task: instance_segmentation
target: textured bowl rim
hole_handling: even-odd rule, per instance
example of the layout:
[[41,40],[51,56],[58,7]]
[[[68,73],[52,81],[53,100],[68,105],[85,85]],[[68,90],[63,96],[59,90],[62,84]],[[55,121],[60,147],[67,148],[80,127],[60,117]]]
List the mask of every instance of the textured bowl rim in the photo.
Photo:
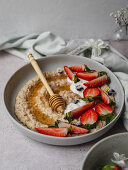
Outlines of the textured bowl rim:
[[122,132],[124,133],[120,133],[108,136],[109,137],[106,137],[99,141],[90,148],[85,157],[83,161],[82,162],[81,169],[79,170],[84,170],[83,167],[84,169],[84,165],[87,158],[91,153],[91,151],[92,153],[94,149],[102,143],[112,138],[114,138],[118,136],[127,135],[128,135],[128,132]]
[[[13,122],[15,124],[25,131],[27,131],[29,133],[42,137],[47,137],[49,139],[58,139],[58,140],[60,139],[64,141],[67,141],[69,139],[75,140],[76,139],[84,138],[86,136],[90,136],[94,134],[96,134],[103,130],[104,128],[105,130],[108,126],[112,125],[115,120],[118,120],[122,112],[124,105],[124,91],[122,86],[118,78],[114,75],[112,71],[105,66],[98,62],[89,58],[87,58],[85,57],[86,60],[88,60],[92,61],[100,66],[105,67],[116,79],[117,80],[120,87],[120,89],[122,92],[123,99],[122,104],[123,102],[121,109],[120,108],[120,113],[108,124],[102,128],[96,131],[96,132],[85,134],[80,136],[68,137],[57,137],[46,135],[41,134],[36,132],[29,129],[25,126],[20,123],[14,118],[13,117],[9,112],[6,106],[5,97],[6,87],[7,89],[8,84],[13,76],[15,76],[16,73],[25,67],[32,64],[28,63],[26,63],[26,64],[20,67],[12,74],[8,80],[5,85],[4,92],[4,102],[7,113],[7,114]],[[51,58],[56,57],[60,58],[60,56],[65,57],[69,57],[84,58],[83,56],[72,55],[62,54],[58,54],[56,55],[50,55],[46,57],[38,59],[36,59],[38,62],[42,60],[47,60],[47,58]]]

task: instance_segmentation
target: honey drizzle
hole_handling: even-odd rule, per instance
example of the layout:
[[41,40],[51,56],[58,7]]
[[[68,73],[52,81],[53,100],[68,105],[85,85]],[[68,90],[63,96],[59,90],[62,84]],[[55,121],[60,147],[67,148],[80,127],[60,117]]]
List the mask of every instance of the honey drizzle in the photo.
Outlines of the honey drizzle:
[[[49,126],[53,126],[55,123],[53,119],[49,116],[48,116],[43,113],[42,112],[38,107],[38,106],[35,105],[35,98],[38,94],[38,92],[42,87],[43,86],[42,82],[37,83],[35,86],[34,86],[32,91],[29,93],[28,100],[28,104],[31,109],[32,109],[33,113],[36,117],[37,120],[41,123]],[[58,90],[53,90],[55,94],[56,93],[60,93],[58,92],[66,90],[68,91],[70,90],[70,86],[68,85],[64,85],[66,86],[60,86],[56,89]],[[55,80],[53,81],[57,81],[59,79],[64,79],[68,77],[64,75],[63,76],[52,78],[47,79],[48,81],[49,82]]]
[[65,91],[63,90],[69,91],[70,90],[70,86],[68,85],[64,85],[66,86],[60,86],[56,89],[58,90],[54,90],[53,89],[54,93],[59,93],[61,91]]
[[38,92],[42,87],[43,86],[41,81],[40,83],[39,81],[39,83],[35,85],[33,89],[29,95],[28,100],[28,104],[31,109],[32,109],[33,113],[36,117],[37,120],[41,123],[49,126],[54,125],[54,120],[48,116],[42,113],[38,107],[38,106],[35,105],[35,97],[37,96]]

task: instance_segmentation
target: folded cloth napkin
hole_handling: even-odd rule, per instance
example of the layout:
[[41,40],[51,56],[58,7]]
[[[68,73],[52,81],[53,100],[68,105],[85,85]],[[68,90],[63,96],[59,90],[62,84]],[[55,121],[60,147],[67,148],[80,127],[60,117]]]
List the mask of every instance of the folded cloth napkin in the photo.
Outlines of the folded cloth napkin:
[[[28,60],[27,55],[29,52],[33,54],[35,58],[47,57],[48,55],[57,54],[65,54],[84,55],[85,50],[92,48],[92,55],[89,57],[103,64],[111,70],[118,78],[121,82],[124,88],[125,94],[125,104],[124,111],[122,116],[124,125],[127,130],[128,130],[128,87],[127,89],[128,83],[128,60],[114,49],[105,43],[101,40],[96,41],[92,39],[90,40],[80,39],[67,41],[67,42],[62,39],[61,37],[57,36],[50,32],[45,32],[41,34],[32,34],[12,39],[0,44],[0,50],[4,50],[25,60]],[[108,48],[109,46],[109,50],[105,53],[102,53],[102,49],[104,49]]]

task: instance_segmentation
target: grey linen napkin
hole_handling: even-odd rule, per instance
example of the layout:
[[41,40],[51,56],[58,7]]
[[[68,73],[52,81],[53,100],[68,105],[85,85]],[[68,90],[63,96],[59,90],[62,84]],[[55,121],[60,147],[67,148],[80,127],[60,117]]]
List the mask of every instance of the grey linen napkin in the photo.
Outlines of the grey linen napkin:
[[[47,57],[47,55],[58,54],[72,54],[79,55],[77,54],[83,55],[84,50],[88,48],[88,47],[86,43],[87,40],[83,39],[71,40],[66,42],[60,37],[50,32],[45,32],[41,34],[32,34],[12,39],[7,41],[0,44],[0,50],[4,50],[25,60],[28,60],[27,57],[28,52],[32,53],[36,59],[38,58]],[[117,77],[121,82],[123,86],[125,94],[125,106],[124,111],[122,116],[124,125],[127,130],[128,130],[128,62],[127,58],[126,58],[111,47],[110,48],[106,53],[104,53],[99,56],[90,56],[90,58],[91,58],[99,62],[100,62],[110,69]]]

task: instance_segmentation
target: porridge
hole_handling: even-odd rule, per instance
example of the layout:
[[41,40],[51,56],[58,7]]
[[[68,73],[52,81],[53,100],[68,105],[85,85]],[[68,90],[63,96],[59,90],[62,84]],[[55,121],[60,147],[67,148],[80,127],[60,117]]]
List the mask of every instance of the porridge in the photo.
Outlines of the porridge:
[[49,104],[49,95],[46,89],[43,84],[40,80],[38,76],[28,81],[25,85],[19,92],[16,98],[15,107],[15,113],[21,123],[26,126],[30,129],[34,131],[48,135],[63,137],[68,136],[74,136],[96,131],[101,128],[114,119],[116,115],[113,112],[115,106],[114,95],[115,91],[109,88],[107,81],[108,81],[108,75],[104,72],[99,72],[95,70],[91,70],[85,65],[79,65],[71,67],[64,66],[64,69],[58,69],[55,71],[48,72],[44,72],[44,76],[45,76],[48,82],[54,93],[58,94],[62,97],[65,102],[66,107],[63,113],[52,110]]

